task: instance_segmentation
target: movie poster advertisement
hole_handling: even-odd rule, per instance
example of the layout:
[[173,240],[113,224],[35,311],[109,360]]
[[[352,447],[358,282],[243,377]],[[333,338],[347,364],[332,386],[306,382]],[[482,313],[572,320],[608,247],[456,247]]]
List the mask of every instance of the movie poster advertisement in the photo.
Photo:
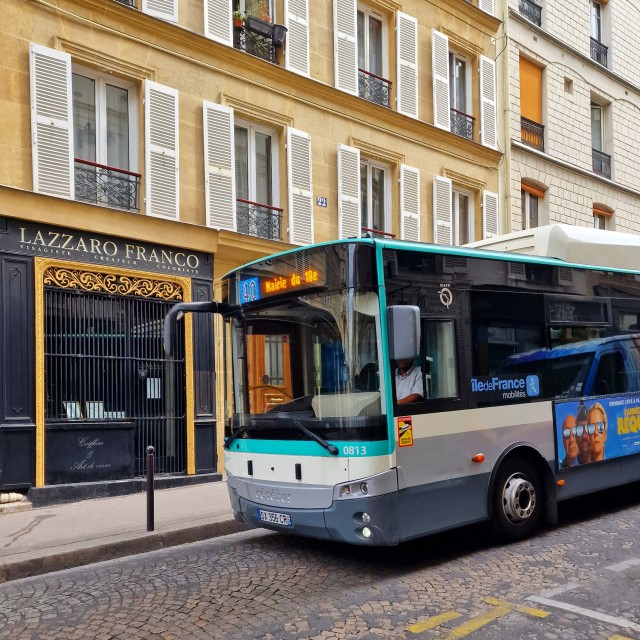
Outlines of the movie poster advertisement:
[[584,398],[578,400],[554,403],[554,421],[556,437],[558,470],[571,469],[609,459],[633,454],[640,453],[640,394],[635,393],[631,395],[610,397]]

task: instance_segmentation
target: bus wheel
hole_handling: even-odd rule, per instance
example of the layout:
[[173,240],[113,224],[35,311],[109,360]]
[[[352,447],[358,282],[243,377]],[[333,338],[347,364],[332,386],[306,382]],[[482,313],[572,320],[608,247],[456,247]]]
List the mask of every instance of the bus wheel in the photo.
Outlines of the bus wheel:
[[495,481],[493,496],[493,513],[492,524],[495,531],[500,539],[507,542],[520,540],[529,536],[538,526],[540,522],[544,500],[542,486],[538,472],[530,462],[521,458],[514,458],[506,461],[499,469]]

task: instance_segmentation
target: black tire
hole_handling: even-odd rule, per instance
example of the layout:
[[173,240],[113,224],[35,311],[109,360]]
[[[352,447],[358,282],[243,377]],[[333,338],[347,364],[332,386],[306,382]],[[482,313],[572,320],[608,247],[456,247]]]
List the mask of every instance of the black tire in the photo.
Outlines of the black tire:
[[543,488],[539,473],[533,464],[524,458],[512,458],[505,461],[500,467],[496,475],[492,495],[492,517],[491,522],[493,530],[500,540],[506,542],[513,542],[529,537],[538,527],[541,521],[544,504]]

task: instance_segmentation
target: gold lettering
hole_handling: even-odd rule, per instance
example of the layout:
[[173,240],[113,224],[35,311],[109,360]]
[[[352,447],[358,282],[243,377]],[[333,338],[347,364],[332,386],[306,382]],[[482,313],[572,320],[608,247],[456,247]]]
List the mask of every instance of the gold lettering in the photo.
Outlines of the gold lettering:
[[151,253],[150,254],[149,260],[154,262],[158,262],[158,258],[155,249],[152,249]]
[[85,243],[83,238],[81,237],[80,237],[76,246],[76,250],[81,250],[87,252],[88,250]]
[[[193,269],[197,269],[199,265],[199,261],[198,257],[192,254],[190,254],[187,258],[187,265]],[[192,259],[193,259],[194,264],[191,263]]]
[[162,259],[162,263],[167,262],[170,264],[172,263],[172,259],[173,253],[172,251],[166,252],[165,250],[161,250]]
[[91,248],[91,253],[97,252],[97,253],[101,255],[102,253],[100,249],[100,243],[98,239],[91,238],[90,240]]
[[147,260],[146,255],[146,251],[144,247],[137,246],[136,248],[137,252],[137,258],[145,261]]
[[24,227],[20,227],[20,230],[21,238],[20,242],[23,243],[31,244],[31,241],[27,241],[25,238],[25,233],[26,229]]
[[118,251],[117,247],[114,242],[110,241],[106,241],[103,246],[103,249],[106,255],[110,256],[114,256],[116,255]]
[[126,258],[130,258],[132,257],[131,255],[134,249],[134,246],[129,244],[127,244],[125,245],[126,253]]
[[73,235],[69,234],[62,234],[62,237],[67,239],[66,240],[62,245],[61,248],[67,248],[67,246],[71,241],[73,239]]
[[51,232],[51,230],[48,234],[49,236],[53,236],[52,240],[50,241],[48,246],[52,247],[55,246],[57,247],[59,245],[54,244],[58,239],[61,235],[59,233]]
[[[182,260],[185,256],[185,254],[181,252],[179,252],[175,254],[175,261],[176,265],[181,267],[185,265],[185,264],[184,260]],[[182,262],[179,262],[179,255],[181,258]]]
[[35,244],[39,244],[41,245],[46,246],[46,244],[40,231],[38,231],[33,242]]

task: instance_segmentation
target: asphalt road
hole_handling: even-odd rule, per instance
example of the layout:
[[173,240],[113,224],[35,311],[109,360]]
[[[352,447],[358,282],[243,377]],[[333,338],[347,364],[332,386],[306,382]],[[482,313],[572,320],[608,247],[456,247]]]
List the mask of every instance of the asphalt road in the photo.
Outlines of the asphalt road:
[[368,549],[300,539],[263,531],[253,531],[0,585],[0,638],[82,639],[126,639],[241,638],[245,639],[432,638],[581,640],[585,639],[640,640],[640,484],[574,501],[561,509],[561,524],[519,544],[497,546],[481,526],[425,538],[396,548]]

